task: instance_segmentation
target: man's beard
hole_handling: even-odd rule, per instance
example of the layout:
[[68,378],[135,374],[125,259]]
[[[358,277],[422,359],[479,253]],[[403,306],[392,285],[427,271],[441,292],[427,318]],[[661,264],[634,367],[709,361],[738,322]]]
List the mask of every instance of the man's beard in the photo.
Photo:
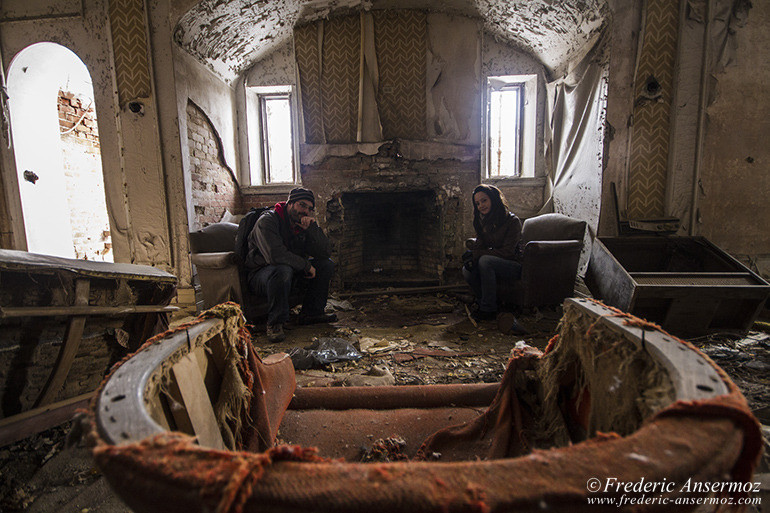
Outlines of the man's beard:
[[290,220],[294,223],[297,224],[301,223],[300,222],[302,217],[301,213],[297,212],[294,208],[289,208],[288,210]]

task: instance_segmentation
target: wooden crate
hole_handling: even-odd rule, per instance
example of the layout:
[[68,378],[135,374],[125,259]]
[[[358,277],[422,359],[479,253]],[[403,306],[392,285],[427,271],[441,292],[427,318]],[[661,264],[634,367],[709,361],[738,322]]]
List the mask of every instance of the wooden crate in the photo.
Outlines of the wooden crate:
[[0,446],[67,420],[77,407],[83,407],[113,364],[138,347],[149,337],[168,326],[167,314],[179,309],[169,304],[176,290],[177,277],[158,269],[147,266],[84,261],[10,250],[0,250]]
[[604,237],[595,239],[585,281],[594,296],[607,304],[659,324],[669,332],[684,337],[691,337],[722,331],[747,332],[762,309],[770,293],[770,284],[704,237],[686,237],[638,236],[634,237]]

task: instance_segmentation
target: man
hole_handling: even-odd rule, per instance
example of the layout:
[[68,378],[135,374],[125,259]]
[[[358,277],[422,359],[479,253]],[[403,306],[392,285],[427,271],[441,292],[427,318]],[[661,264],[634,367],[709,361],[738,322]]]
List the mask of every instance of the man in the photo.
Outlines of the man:
[[330,258],[330,246],[327,238],[312,216],[315,205],[314,192],[299,186],[291,191],[287,201],[277,203],[273,209],[264,212],[257,221],[248,238],[249,253],[246,264],[249,269],[249,285],[256,294],[268,296],[267,338],[271,343],[284,340],[284,324],[289,320],[289,297],[295,277],[301,279],[307,287],[298,321],[301,325],[336,321],[336,315],[324,313],[330,282],[334,269],[334,264]]

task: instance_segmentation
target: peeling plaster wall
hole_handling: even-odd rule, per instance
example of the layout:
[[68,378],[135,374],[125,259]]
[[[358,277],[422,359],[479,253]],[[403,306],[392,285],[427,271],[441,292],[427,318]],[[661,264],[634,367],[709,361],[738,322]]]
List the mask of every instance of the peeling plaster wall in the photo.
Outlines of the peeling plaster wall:
[[734,63],[716,76],[717,86],[716,100],[707,110],[708,120],[701,177],[703,185],[699,201],[701,220],[697,231],[732,254],[753,261],[766,278],[770,275],[770,234],[766,228],[770,217],[770,203],[767,198],[770,190],[770,145],[766,142],[770,129],[770,38],[770,2],[754,2],[748,16],[748,23],[736,33],[737,50]]
[[255,64],[244,73],[244,78],[245,86],[265,86],[296,85],[296,70],[293,39],[291,38],[286,40],[284,44],[278,47]]
[[230,82],[236,79],[250,63],[268,47],[274,44],[280,45],[290,38],[291,30],[296,20],[300,4],[298,0],[282,0],[271,2],[250,2],[238,1],[224,2],[217,0],[202,0],[181,17],[174,34],[175,41],[182,47],[187,49],[219,75]]
[[628,148],[630,135],[629,122],[634,103],[633,90],[634,71],[641,18],[641,10],[642,0],[608,0],[611,12],[610,27],[610,65],[607,104],[607,134],[605,138],[604,167],[602,182],[602,196],[598,235],[603,236],[617,235],[617,227],[613,200],[610,184],[615,182],[622,216],[626,205],[627,169],[629,162]]
[[511,40],[525,48],[545,64],[549,72],[560,73],[565,72],[567,63],[579,57],[584,47],[598,32],[603,22],[607,4],[613,0],[589,0],[578,2],[555,2],[547,0],[532,0],[519,4],[510,1],[500,2],[493,0],[476,0],[479,11],[486,17],[489,28],[495,35]]
[[188,235],[189,229],[187,200],[183,170],[182,141],[179,130],[175,83],[174,62],[174,46],[172,35],[171,0],[146,0],[148,15],[150,45],[152,50],[151,64],[157,98],[158,119],[161,150],[161,161],[164,171],[172,252],[174,272],[179,280],[177,290],[178,302],[185,304],[194,303],[194,293],[192,289],[192,268],[189,258],[189,244]]
[[[2,24],[2,50],[6,72],[14,56],[29,45],[45,41],[61,44],[76,53],[88,68],[93,84],[97,117],[100,121],[100,138],[107,201],[116,262],[131,262],[131,244],[132,227],[126,203],[125,180],[121,166],[121,154],[116,123],[119,113],[114,100],[113,71],[110,50],[106,2],[102,0],[90,0],[86,3],[85,16],[72,17],[72,8],[80,6],[66,5],[53,6],[42,0],[24,2],[6,2],[3,6],[3,14],[20,17],[31,17],[29,21],[15,21]],[[15,164],[12,152],[3,140],[2,149],[2,174],[11,223],[13,244],[13,249],[27,249],[15,174]]]
[[[188,134],[187,104],[190,100],[205,113],[222,145],[225,165],[238,177],[237,141],[235,103],[235,94],[234,90],[183,50],[174,45],[174,67],[179,129],[180,133]],[[192,201],[193,195],[191,177],[192,166],[189,151],[182,151],[182,162],[187,202],[188,226],[196,226],[196,221]]]
[[[46,41],[58,43],[74,51],[87,66],[93,82],[96,112],[99,122],[104,181],[116,261],[153,265],[175,273],[180,278],[180,286],[189,285],[190,267],[187,255],[187,223],[175,100],[170,31],[167,0],[149,0],[142,4],[146,9],[131,35],[146,38],[150,81],[147,96],[139,99],[143,110],[138,113],[118,108],[113,51],[117,51],[110,36],[111,21],[106,0],[62,0],[57,2],[8,0],[0,8],[2,19],[2,48],[6,70],[14,55],[31,44]],[[26,249],[15,178],[13,154],[3,146],[2,157],[4,200],[8,202],[8,219],[3,221],[13,229],[11,248]],[[131,56],[131,48],[120,47],[121,57]]]
[[360,9],[375,11],[386,9],[416,9],[477,19],[492,33],[524,49],[548,67],[550,73],[560,74],[571,60],[578,59],[586,44],[597,34],[607,13],[607,0],[587,0],[564,2],[549,0],[455,0],[440,2],[433,0],[331,0],[327,2],[309,2],[297,0],[280,0],[269,2],[255,2],[251,0],[171,0],[172,10],[179,19],[174,36],[176,42],[230,83],[254,62],[261,59],[291,36],[291,26],[339,14],[351,14]]

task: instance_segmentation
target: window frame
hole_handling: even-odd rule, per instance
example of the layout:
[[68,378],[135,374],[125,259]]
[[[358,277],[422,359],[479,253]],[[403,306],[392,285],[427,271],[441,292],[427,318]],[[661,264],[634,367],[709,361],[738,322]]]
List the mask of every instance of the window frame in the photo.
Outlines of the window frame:
[[[299,175],[299,146],[298,142],[296,96],[293,85],[283,86],[246,86],[247,120],[247,131],[249,163],[248,169],[249,181],[251,186],[267,187],[272,186],[290,186],[298,183]],[[284,98],[288,100],[290,115],[292,160],[292,176],[291,181],[272,181],[270,177],[270,168],[268,144],[270,131],[267,125],[267,117],[265,112],[267,100]]]
[[[484,92],[484,102],[482,132],[482,153],[481,174],[483,180],[513,180],[530,179],[535,177],[536,128],[537,102],[537,75],[503,75],[503,76],[487,76]],[[519,174],[492,174],[492,138],[490,133],[492,120],[491,107],[492,93],[498,91],[514,90],[520,90],[518,113],[519,123],[516,136],[518,140],[516,151],[516,170]]]

